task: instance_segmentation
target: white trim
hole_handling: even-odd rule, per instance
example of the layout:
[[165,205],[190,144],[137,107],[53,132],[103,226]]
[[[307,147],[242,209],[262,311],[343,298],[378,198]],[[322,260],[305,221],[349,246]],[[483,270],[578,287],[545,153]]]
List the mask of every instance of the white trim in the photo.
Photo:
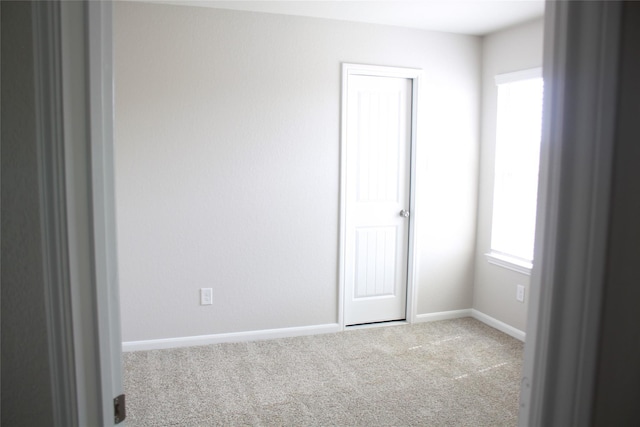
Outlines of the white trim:
[[346,203],[347,155],[347,148],[346,144],[347,134],[347,108],[345,108],[347,104],[348,91],[347,80],[347,64],[342,64],[341,91],[341,114],[340,157],[340,206],[339,229],[339,248],[338,271],[338,323],[344,330],[344,313],[345,273],[346,267],[345,263],[346,251]]
[[496,85],[508,84],[514,82],[540,78],[542,77],[542,67],[538,67],[534,68],[517,71],[497,75],[494,77]]
[[96,256],[103,256],[100,252],[96,252],[92,194],[95,183],[92,169],[90,124],[91,108],[88,88],[89,80],[87,36],[89,29],[86,2],[60,2],[62,50],[60,60],[62,68],[63,101],[62,118],[64,128],[66,197],[69,251],[70,280],[68,284],[72,294],[72,310],[74,334],[76,382],[78,393],[78,425],[108,425],[113,422],[113,404],[105,408],[105,373],[102,368],[99,315],[97,309],[99,289],[98,284],[98,271],[95,264]]
[[533,264],[507,255],[494,252],[484,254],[488,262],[495,265],[514,271],[527,275],[531,275],[531,271]]
[[420,213],[416,203],[417,195],[416,187],[417,181],[418,125],[419,121],[418,110],[421,97],[423,71],[418,69],[408,69],[402,71],[413,77],[406,77],[412,79],[412,114],[410,160],[410,205],[409,209],[411,213],[409,220],[409,224],[407,264],[407,286],[406,321],[413,323],[417,314],[417,282],[418,260],[417,229],[419,222]]
[[412,79],[418,79],[422,74],[422,70],[414,68],[396,67],[372,65],[347,63],[343,63],[342,66],[343,74],[343,78],[347,75],[362,75],[369,76],[392,77]]
[[421,323],[428,322],[461,318],[468,317],[472,316],[472,309],[463,309],[461,310],[457,310],[438,312],[433,313],[419,314],[415,316],[415,323]]
[[88,60],[88,83],[90,152],[91,160],[91,196],[94,261],[96,288],[96,312],[98,332],[100,381],[104,424],[109,425],[114,422],[113,409],[113,399],[123,393],[120,305],[116,244],[114,146],[113,142],[114,92],[113,69],[112,3],[108,1],[87,2],[85,18],[88,30],[86,39]]
[[485,314],[477,310],[473,309],[471,311],[471,317],[480,321],[490,326],[519,340],[524,342],[526,337],[526,333],[499,320]]
[[545,21],[544,72],[545,88],[535,253],[531,279],[526,343],[521,384],[519,426],[556,425],[591,425],[597,361],[609,220],[610,191],[612,180],[612,155],[615,144],[615,125],[618,91],[618,58],[622,2],[561,2],[547,1]]
[[419,69],[370,65],[343,63],[342,68],[341,125],[340,154],[340,215],[339,256],[338,323],[344,331],[345,290],[346,218],[346,166],[347,112],[348,76],[353,75],[360,75],[405,78],[412,80],[412,111],[410,161],[410,212],[408,237],[409,241],[407,259],[407,296],[405,318],[407,322],[412,323],[416,318],[416,299],[417,287],[414,283],[417,269],[417,254],[416,235],[418,213],[416,209],[416,163],[418,120],[418,105],[421,92],[421,82],[423,71]]
[[[338,324],[331,324],[263,330],[184,337],[124,342],[121,345],[124,352],[143,351],[198,346],[234,342],[243,342],[302,336],[341,332],[343,330],[349,330],[388,326],[393,326],[410,324],[406,321],[393,322],[350,326],[343,328]],[[525,341],[525,333],[509,325],[474,309],[464,309],[432,313],[420,314],[415,317],[415,323],[422,323],[468,317],[472,317],[521,341]]]
[[34,81],[38,180],[40,189],[39,200],[42,241],[44,300],[47,328],[53,416],[50,424],[54,426],[78,425],[78,411],[82,409],[82,398],[79,394],[76,381],[74,346],[74,320],[72,314],[73,300],[70,285],[73,275],[69,262],[72,243],[68,240],[68,233],[73,224],[68,224],[67,189],[65,178],[66,130],[63,124],[64,87],[62,83],[63,67],[61,60],[64,43],[61,37],[62,29],[60,4],[56,2],[34,2],[32,12],[32,28],[34,52]]
[[[111,149],[111,68],[113,61],[110,55],[111,39],[111,2],[34,2],[33,9],[34,72],[35,76],[38,153],[38,173],[41,191],[40,197],[43,233],[45,303],[52,384],[53,426],[99,425],[104,426],[114,425],[113,407],[114,385],[121,382],[119,346],[114,349],[108,337],[119,334],[119,326],[108,322],[108,317],[119,312],[119,300],[106,301],[116,278],[114,270],[109,270],[115,259],[108,247],[116,232],[109,219],[114,203],[108,187],[113,184],[105,169],[110,159],[101,149]],[[111,313],[103,311],[108,306]]]
[[329,324],[309,326],[274,329],[228,333],[196,336],[123,342],[122,347],[124,352],[153,350],[197,346],[234,342],[243,342],[272,339],[322,334],[339,332],[344,329],[337,323],[335,324]]
[[445,320],[469,317],[476,319],[486,324],[519,340],[524,342],[526,334],[522,331],[494,318],[474,309],[464,309],[458,310],[421,314],[417,315],[415,321],[417,323]]

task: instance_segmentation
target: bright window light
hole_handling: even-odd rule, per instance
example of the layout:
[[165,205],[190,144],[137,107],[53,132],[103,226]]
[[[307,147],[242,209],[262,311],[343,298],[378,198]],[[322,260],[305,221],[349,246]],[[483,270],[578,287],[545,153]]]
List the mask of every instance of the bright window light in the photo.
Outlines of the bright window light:
[[496,137],[495,171],[491,244],[491,254],[495,258],[518,265],[526,270],[530,270],[533,260],[540,144],[542,111],[543,85],[540,69],[534,69],[496,76],[496,82],[498,86],[498,103]]

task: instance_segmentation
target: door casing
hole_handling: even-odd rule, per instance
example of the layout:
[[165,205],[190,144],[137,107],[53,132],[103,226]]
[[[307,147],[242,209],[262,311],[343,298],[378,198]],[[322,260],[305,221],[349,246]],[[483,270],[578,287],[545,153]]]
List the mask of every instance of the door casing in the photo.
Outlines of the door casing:
[[338,322],[341,328],[345,329],[345,296],[346,288],[345,284],[346,260],[346,215],[348,202],[346,197],[347,161],[347,111],[346,107],[348,92],[348,85],[349,77],[354,75],[401,78],[411,79],[412,83],[410,154],[410,201],[409,208],[411,215],[409,219],[407,265],[407,294],[405,323],[414,323],[416,314],[416,288],[415,284],[416,268],[416,257],[417,249],[415,243],[415,238],[419,215],[416,209],[416,164],[417,142],[418,106],[420,93],[422,70],[418,69],[343,63],[342,68],[341,126],[340,188],[340,226],[339,259],[339,291]]

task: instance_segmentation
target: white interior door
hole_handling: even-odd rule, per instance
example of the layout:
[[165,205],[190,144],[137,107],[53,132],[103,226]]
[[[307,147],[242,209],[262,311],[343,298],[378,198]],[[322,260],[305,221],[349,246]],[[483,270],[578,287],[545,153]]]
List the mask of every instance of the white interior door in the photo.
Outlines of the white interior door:
[[347,83],[346,112],[346,186],[345,245],[345,302],[344,313],[345,325],[351,325],[405,319],[407,299],[407,272],[410,190],[410,162],[412,102],[412,80],[407,78],[355,75],[349,75]]

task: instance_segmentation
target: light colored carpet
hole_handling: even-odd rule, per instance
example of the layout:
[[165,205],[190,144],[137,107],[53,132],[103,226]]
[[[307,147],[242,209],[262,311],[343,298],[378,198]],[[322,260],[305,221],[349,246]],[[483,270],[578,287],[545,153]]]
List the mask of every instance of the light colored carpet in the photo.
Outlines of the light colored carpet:
[[187,348],[124,353],[124,363],[128,426],[513,426],[517,425],[519,387],[523,348],[523,343],[470,318],[436,322],[352,330],[341,333],[241,343],[231,343]]

